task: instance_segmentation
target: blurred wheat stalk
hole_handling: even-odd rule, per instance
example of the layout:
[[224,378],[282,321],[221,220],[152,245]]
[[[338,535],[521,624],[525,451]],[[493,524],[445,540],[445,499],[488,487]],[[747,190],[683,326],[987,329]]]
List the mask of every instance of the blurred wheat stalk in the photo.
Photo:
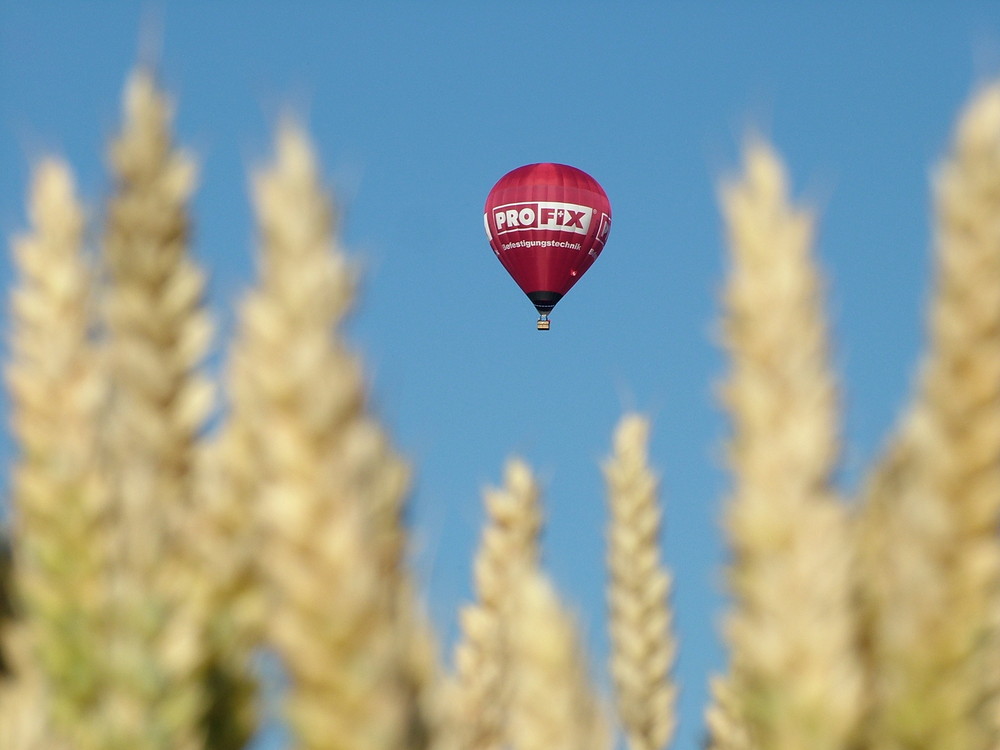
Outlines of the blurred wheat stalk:
[[[51,157],[36,164],[28,199],[29,231],[11,241],[19,281],[10,298],[8,385],[18,455],[11,475],[11,525],[0,551],[0,750],[237,750],[248,746],[261,722],[255,654],[273,654],[280,665],[291,746],[312,750],[611,750],[618,735],[633,750],[661,750],[671,745],[677,721],[671,575],[664,562],[659,481],[649,462],[650,422],[627,414],[616,428],[607,462],[609,676],[614,698],[605,705],[575,619],[541,566],[542,490],[526,462],[509,461],[501,488],[484,491],[486,521],[472,570],[476,601],[462,608],[453,674],[443,668],[408,561],[405,509],[410,471],[368,405],[364,368],[341,331],[355,295],[355,273],[339,243],[337,213],[308,136],[293,120],[279,125],[272,160],[251,178],[258,233],[258,278],[240,306],[215,429],[207,430],[215,389],[201,369],[213,330],[203,302],[204,278],[188,250],[196,161],[173,143],[171,105],[149,70],[138,70],[125,87],[123,126],[109,153],[114,186],[98,232],[90,233],[69,166]],[[722,185],[721,198],[730,254],[721,332],[732,364],[721,393],[733,425],[727,451],[733,482],[723,521],[731,545],[728,673],[713,679],[707,743],[718,750],[995,750],[1000,744],[1000,541],[1000,85],[980,91],[963,115],[936,184],[936,287],[930,306],[929,343],[912,402],[852,509],[833,484],[839,450],[837,391],[814,251],[815,217],[793,203],[781,158],[763,141],[749,142],[742,175]]]
[[998,741],[1000,562],[997,522],[1000,511],[1000,84],[984,89],[960,118],[951,153],[938,170],[936,184],[936,280],[929,311],[928,345],[911,405],[882,462],[868,484],[858,526],[859,550],[869,575],[861,578],[872,709],[865,740],[874,748],[996,748]]
[[827,345],[818,276],[810,259],[813,231],[811,215],[788,204],[785,174],[774,152],[757,141],[747,148],[744,178],[725,187],[722,196],[731,250],[731,274],[726,290],[723,332],[733,367],[722,394],[734,422],[729,454],[736,486],[724,519],[734,552],[729,577],[735,604],[725,626],[731,650],[731,677],[736,710],[754,745],[769,748],[831,750],[847,746],[860,710],[861,674],[854,648],[856,640],[852,602],[852,556],[844,507],[836,498],[830,482],[837,454],[837,426],[834,381],[827,362]]

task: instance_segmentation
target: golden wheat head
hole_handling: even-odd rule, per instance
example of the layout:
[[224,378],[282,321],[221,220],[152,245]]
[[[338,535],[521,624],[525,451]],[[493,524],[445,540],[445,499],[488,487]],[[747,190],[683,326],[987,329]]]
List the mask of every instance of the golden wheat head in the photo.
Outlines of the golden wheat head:
[[658,503],[658,480],[648,466],[649,421],[638,415],[628,415],[620,421],[614,436],[614,453],[604,466],[611,519],[608,534],[608,563],[611,581],[608,593],[612,647],[611,670],[615,685],[619,718],[627,734],[630,750],[658,750],[668,746],[676,725],[675,706],[677,691],[670,674],[676,653],[669,600],[671,577],[662,564],[659,539],[662,513]]
[[506,467],[504,488],[486,490],[484,497],[488,517],[474,562],[475,587],[478,601],[460,610],[461,638],[455,650],[456,680],[453,711],[459,746],[463,750],[499,750],[507,740],[507,716],[509,689],[509,633],[513,616],[513,577],[520,568],[532,568],[538,565],[538,540],[542,521],[537,483],[529,467],[522,460],[510,460]]
[[951,151],[938,172],[936,184],[936,277],[929,322],[929,341],[915,397],[887,451],[866,485],[859,522],[859,546],[868,571],[861,585],[872,699],[866,742],[875,749],[995,748],[998,740],[997,696],[1000,691],[1000,546],[995,533],[1000,514],[1000,223],[1000,84],[981,90],[960,118]]
[[753,744],[772,750],[846,748],[855,729],[861,698],[861,675],[855,648],[856,631],[852,602],[852,555],[848,544],[845,513],[829,488],[838,448],[834,378],[829,370],[826,326],[820,306],[820,279],[812,263],[813,218],[788,202],[785,171],[772,149],[757,141],[746,150],[744,177],[725,186],[722,196],[732,266],[725,294],[724,338],[732,366],[722,394],[734,427],[728,453],[735,484],[724,520],[734,552],[729,577],[735,604],[726,624],[737,709],[729,715],[744,722]]

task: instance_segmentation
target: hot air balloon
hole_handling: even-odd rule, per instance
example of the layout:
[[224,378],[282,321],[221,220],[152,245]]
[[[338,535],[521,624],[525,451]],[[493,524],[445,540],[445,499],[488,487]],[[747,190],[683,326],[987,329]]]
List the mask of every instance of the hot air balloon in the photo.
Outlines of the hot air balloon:
[[549,312],[590,267],[604,248],[610,230],[611,210],[607,195],[594,178],[575,167],[552,163],[539,163],[519,167],[504,175],[489,192],[484,209],[484,222],[489,243],[499,260],[535,306],[539,314],[537,330],[550,330]]

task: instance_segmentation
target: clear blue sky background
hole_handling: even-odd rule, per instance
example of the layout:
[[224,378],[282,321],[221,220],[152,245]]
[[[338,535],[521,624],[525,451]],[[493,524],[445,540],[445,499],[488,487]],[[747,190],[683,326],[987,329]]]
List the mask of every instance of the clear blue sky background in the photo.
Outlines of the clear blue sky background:
[[[605,681],[603,529],[606,515],[599,463],[608,451],[612,426],[627,408],[649,412],[656,421],[651,457],[663,474],[665,556],[677,579],[674,600],[680,639],[681,726],[675,748],[699,747],[708,675],[725,667],[717,629],[724,606],[720,583],[725,551],[718,519],[728,483],[720,459],[727,426],[712,394],[726,367],[713,336],[725,266],[715,185],[738,165],[739,144],[750,127],[770,137],[790,163],[796,193],[822,212],[819,254],[828,274],[837,366],[844,379],[844,486],[854,488],[905,399],[922,341],[922,308],[929,282],[929,187],[933,166],[945,149],[956,112],[976,85],[1000,72],[1000,4],[994,3],[526,3],[167,2],[156,4],[0,0],[0,229],[6,237],[25,226],[23,195],[31,160],[52,149],[73,162],[85,198],[95,210],[108,189],[102,148],[118,126],[121,83],[150,37],[167,87],[178,98],[178,134],[203,160],[203,178],[195,203],[197,256],[212,270],[212,302],[225,334],[232,324],[231,307],[252,277],[253,228],[246,187],[246,170],[266,157],[275,120],[287,105],[304,115],[345,208],[344,238],[366,269],[363,296],[349,333],[369,365],[375,407],[417,469],[413,508],[416,558],[434,618],[449,651],[456,634],[456,608],[472,594],[470,565],[482,518],[480,489],[499,480],[506,455],[520,454],[537,468],[546,492],[545,563],[585,627],[599,677]],[[510,168],[537,161],[568,162],[596,176],[611,198],[615,220],[607,250],[555,311],[549,334],[534,331],[535,311],[495,259],[484,238],[481,211],[488,189]],[[9,260],[3,258],[0,282],[10,283]]]

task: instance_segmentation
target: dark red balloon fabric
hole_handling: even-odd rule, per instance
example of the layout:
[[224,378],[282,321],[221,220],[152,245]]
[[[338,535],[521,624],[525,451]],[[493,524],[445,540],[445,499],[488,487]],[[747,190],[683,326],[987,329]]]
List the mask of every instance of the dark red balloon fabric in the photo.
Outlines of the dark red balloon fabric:
[[575,167],[551,163],[538,163],[517,168],[503,176],[490,191],[484,208],[484,221],[489,242],[501,263],[541,312],[546,312],[572,287],[594,262],[604,247],[610,230],[611,210],[607,195],[594,178]]

